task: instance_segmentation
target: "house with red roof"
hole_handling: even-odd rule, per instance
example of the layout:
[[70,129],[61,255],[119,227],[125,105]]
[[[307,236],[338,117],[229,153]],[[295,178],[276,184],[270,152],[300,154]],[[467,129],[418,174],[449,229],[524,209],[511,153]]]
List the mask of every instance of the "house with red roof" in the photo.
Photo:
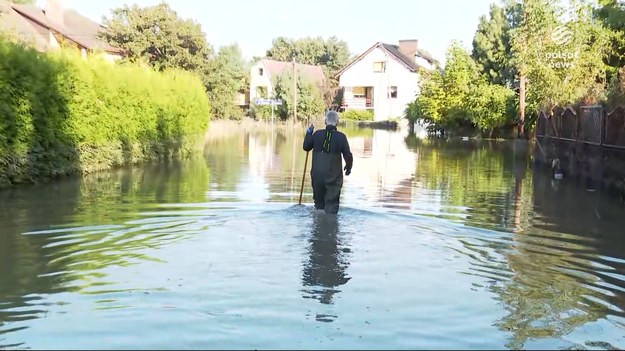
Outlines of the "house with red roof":
[[72,47],[81,52],[84,58],[92,54],[100,54],[109,60],[114,61],[123,57],[123,51],[110,45],[103,40],[99,38],[99,34],[105,27],[71,9],[65,7],[63,0],[46,0],[43,8],[28,4],[16,4],[6,0],[0,0],[0,31],[10,34],[30,44],[40,52],[46,52],[60,48],[62,45]]
[[[249,100],[254,101],[260,98],[270,98],[273,94],[274,89],[272,79],[286,72],[292,73],[294,62],[279,61],[265,58],[259,61],[252,66],[250,72],[250,81]],[[297,77],[302,77],[315,84],[323,86],[326,80],[325,74],[321,66],[295,63]]]

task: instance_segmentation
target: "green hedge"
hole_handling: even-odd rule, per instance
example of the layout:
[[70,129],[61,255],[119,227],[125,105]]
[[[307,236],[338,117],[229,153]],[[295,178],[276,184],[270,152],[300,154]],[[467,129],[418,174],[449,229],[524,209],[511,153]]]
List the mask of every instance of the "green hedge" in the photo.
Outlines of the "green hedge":
[[156,72],[146,66],[113,64],[93,56],[86,60],[74,53],[60,52],[52,54],[42,54],[30,49],[10,43],[0,41],[0,186],[69,174],[82,173],[178,154],[184,150],[186,136],[197,134],[206,130],[210,116],[210,106],[201,81],[189,73],[178,71]]
[[373,121],[374,119],[374,115],[373,111],[367,110],[348,110],[340,114],[340,118],[344,120],[361,121]]

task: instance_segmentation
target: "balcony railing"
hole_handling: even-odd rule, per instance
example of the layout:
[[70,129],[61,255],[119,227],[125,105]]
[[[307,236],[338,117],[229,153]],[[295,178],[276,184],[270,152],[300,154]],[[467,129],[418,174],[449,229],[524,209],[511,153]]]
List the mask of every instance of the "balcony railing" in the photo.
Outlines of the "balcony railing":
[[363,110],[366,109],[370,109],[374,107],[374,103],[373,99],[361,98],[350,98],[348,99],[344,99],[343,102],[343,108],[352,109],[359,109]]

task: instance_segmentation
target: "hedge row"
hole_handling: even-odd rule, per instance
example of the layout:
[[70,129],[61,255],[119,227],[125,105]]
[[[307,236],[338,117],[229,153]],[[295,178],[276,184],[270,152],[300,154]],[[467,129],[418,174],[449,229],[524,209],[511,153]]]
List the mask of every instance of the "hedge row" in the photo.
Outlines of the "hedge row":
[[373,111],[369,110],[349,110],[342,112],[340,115],[340,119],[346,120],[357,121],[373,121],[374,119],[374,115]]
[[185,137],[206,131],[210,116],[210,105],[201,81],[188,73],[174,70],[160,73],[143,66],[127,64],[113,64],[97,57],[90,57],[86,60],[74,53],[62,52],[43,54],[22,46],[0,41],[0,187],[49,177],[88,172],[170,155],[182,151]]

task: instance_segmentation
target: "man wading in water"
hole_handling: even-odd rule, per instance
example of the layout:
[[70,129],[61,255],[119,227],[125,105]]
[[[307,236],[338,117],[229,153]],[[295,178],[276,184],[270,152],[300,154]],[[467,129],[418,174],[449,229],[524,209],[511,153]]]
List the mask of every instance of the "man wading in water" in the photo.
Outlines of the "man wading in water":
[[344,168],[346,176],[350,175],[353,163],[353,158],[347,138],[343,133],[338,131],[336,126],[339,119],[339,114],[335,111],[329,111],[325,117],[326,128],[313,133],[314,128],[312,124],[308,129],[303,144],[304,151],[309,151],[313,150],[311,174],[315,209],[320,210],[324,210],[328,214],[338,214],[340,195],[343,183],[342,161],[341,156],[342,154],[346,164]]

